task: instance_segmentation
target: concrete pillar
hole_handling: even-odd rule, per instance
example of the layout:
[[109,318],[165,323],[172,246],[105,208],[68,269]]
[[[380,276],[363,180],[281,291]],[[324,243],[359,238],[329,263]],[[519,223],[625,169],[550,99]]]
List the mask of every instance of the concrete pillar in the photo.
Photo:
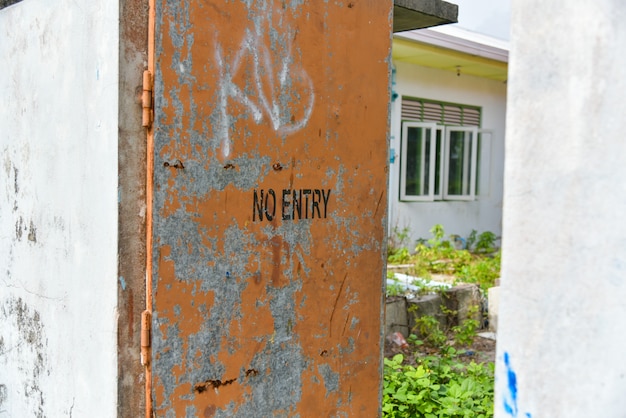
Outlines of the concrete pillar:
[[626,142],[623,137],[626,130],[626,55],[620,52],[626,50],[626,3],[608,0],[588,1],[576,0],[558,1],[514,0],[512,10],[512,42],[509,81],[503,236],[503,263],[497,362],[496,417],[561,417],[576,418],[625,416],[626,363],[624,356],[626,341],[626,225],[623,213],[626,206]]

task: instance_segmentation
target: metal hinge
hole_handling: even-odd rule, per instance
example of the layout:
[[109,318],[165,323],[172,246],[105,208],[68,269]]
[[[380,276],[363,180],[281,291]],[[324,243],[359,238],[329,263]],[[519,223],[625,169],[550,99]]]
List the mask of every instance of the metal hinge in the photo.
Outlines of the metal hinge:
[[144,366],[148,366],[150,363],[151,335],[151,312],[147,310],[142,312],[141,319],[141,364]]
[[153,119],[153,99],[152,95],[153,91],[153,78],[151,72],[146,69],[143,73],[143,89],[141,103],[142,101],[142,126],[147,128],[151,127]]

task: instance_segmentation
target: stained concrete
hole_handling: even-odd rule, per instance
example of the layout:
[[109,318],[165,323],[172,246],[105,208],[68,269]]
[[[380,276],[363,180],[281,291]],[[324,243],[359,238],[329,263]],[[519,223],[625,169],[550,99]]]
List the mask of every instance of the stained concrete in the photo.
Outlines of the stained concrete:
[[465,284],[437,292],[423,295],[414,298],[396,297],[387,298],[386,308],[385,336],[399,330],[405,337],[416,332],[416,325],[419,318],[425,316],[432,316],[438,321],[441,329],[448,329],[453,326],[458,325],[467,319],[481,320],[482,316],[481,309],[481,296],[478,286],[471,284]]
[[626,363],[623,358],[626,340],[626,224],[623,211],[626,206],[626,143],[624,139],[626,99],[626,55],[620,52],[626,50],[626,2],[611,0],[513,0],[511,19],[511,64],[509,68],[506,157],[501,284],[496,372],[495,417],[552,417],[557,418],[622,417],[626,408]]
[[398,32],[435,26],[457,22],[458,12],[458,6],[454,4],[439,0],[394,0],[393,19],[393,32]]

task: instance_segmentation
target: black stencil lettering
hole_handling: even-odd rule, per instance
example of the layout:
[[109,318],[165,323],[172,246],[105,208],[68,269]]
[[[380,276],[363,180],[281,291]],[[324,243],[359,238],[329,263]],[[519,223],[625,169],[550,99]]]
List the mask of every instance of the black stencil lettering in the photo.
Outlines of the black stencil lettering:
[[[273,189],[269,189],[267,194],[265,197],[265,207],[264,211],[267,219],[271,222],[274,218],[276,210],[276,197],[275,193]],[[271,197],[271,210],[269,206],[269,205],[270,195]]]
[[302,215],[301,194],[297,190],[293,190],[292,207],[292,219],[295,220],[295,216],[297,212],[298,218],[298,219],[302,219]]
[[253,189],[253,221],[275,221],[278,210],[280,218],[284,221],[306,219],[327,218],[328,212],[328,205],[331,192],[331,189],[282,189],[278,197],[273,189]]
[[309,201],[309,195],[311,195],[311,189],[304,189],[300,191],[305,197],[305,206],[304,204],[305,210],[305,219],[308,219]]
[[312,218],[315,218],[315,213],[317,209],[317,218],[321,218],[320,210],[319,208],[319,204],[321,201],[321,192],[318,188],[313,190],[312,201]]
[[253,221],[256,221],[256,216],[258,212],[259,221],[263,221],[263,201],[264,193],[262,189],[260,192],[260,198],[259,196],[256,189],[254,190],[253,209]]
[[325,190],[321,190],[322,196],[324,203],[324,218],[328,217],[327,216],[328,199],[329,199],[331,191],[331,189],[328,189],[327,192],[328,192],[325,196],[324,191]]
[[292,218],[291,214],[288,213],[288,209],[290,205],[289,197],[291,196],[291,190],[289,189],[283,189],[282,192],[282,220],[291,220]]

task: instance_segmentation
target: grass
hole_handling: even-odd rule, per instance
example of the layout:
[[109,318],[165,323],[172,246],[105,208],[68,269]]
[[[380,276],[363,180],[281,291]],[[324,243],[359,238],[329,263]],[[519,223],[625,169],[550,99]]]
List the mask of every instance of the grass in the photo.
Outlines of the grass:
[[488,231],[478,234],[474,230],[466,240],[455,235],[446,240],[442,225],[435,225],[431,230],[432,236],[429,240],[420,239],[412,253],[408,247],[408,232],[406,228],[401,230],[394,228],[393,238],[389,241],[388,264],[407,264],[411,266],[408,270],[408,274],[426,279],[430,279],[434,275],[445,275],[454,277],[454,283],[476,283],[484,291],[493,286],[500,273],[500,254],[495,245],[497,238],[492,232]]

